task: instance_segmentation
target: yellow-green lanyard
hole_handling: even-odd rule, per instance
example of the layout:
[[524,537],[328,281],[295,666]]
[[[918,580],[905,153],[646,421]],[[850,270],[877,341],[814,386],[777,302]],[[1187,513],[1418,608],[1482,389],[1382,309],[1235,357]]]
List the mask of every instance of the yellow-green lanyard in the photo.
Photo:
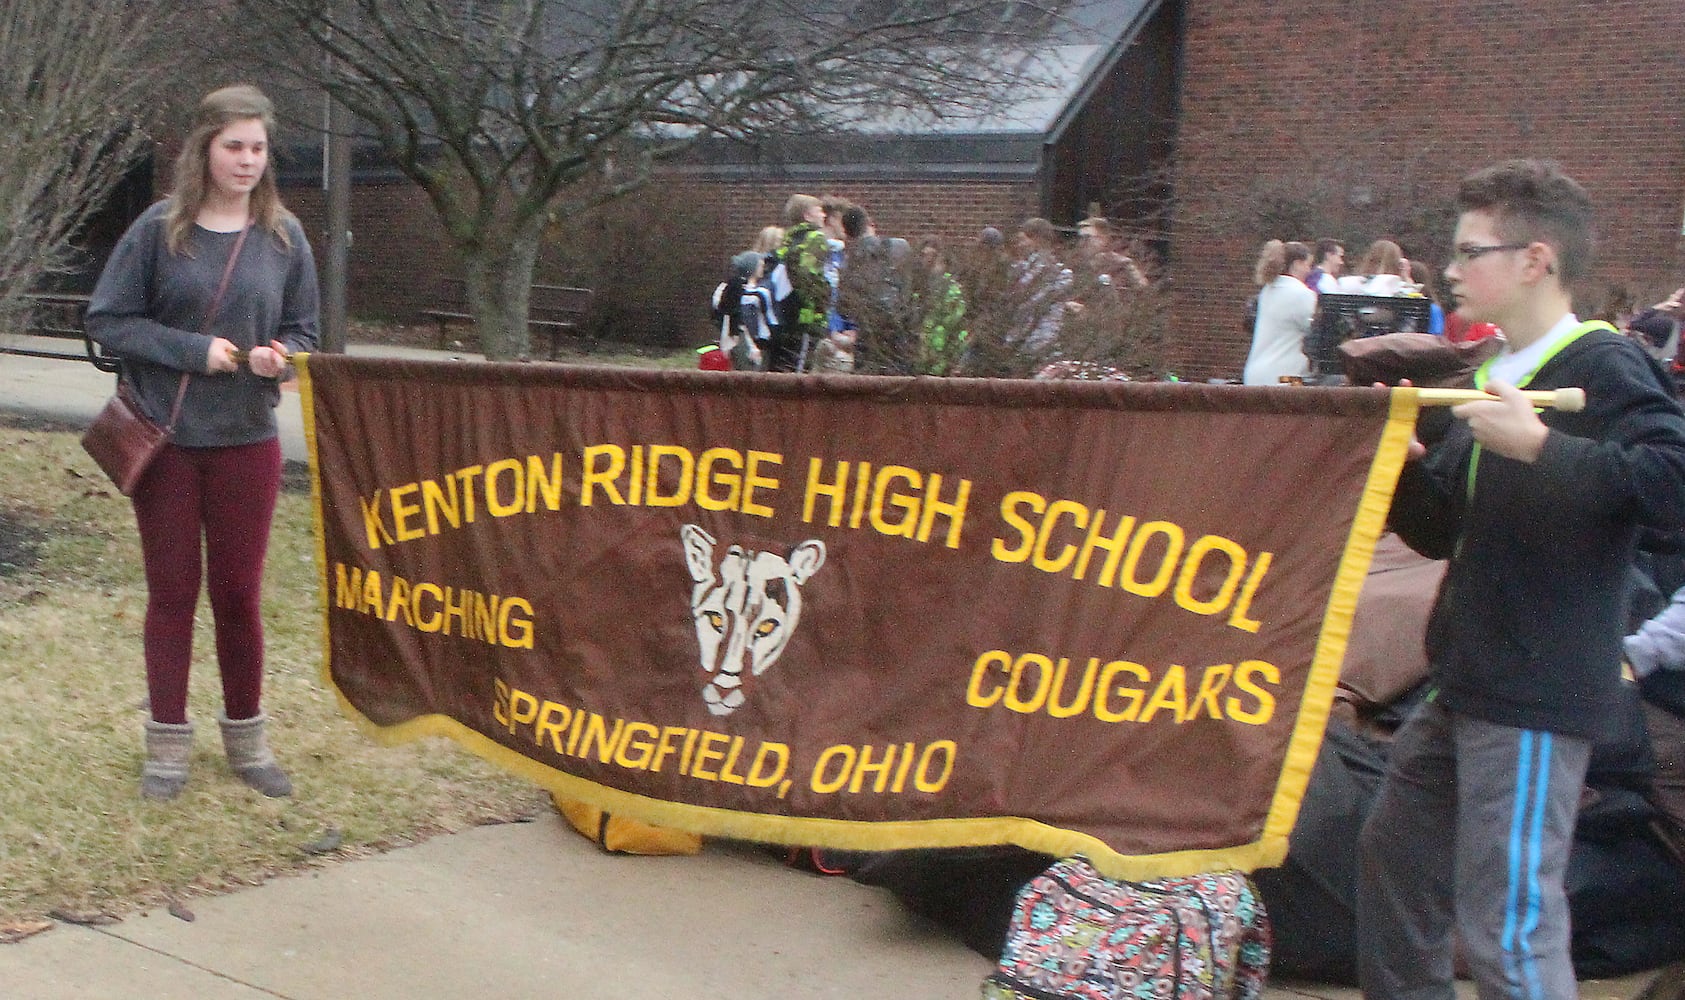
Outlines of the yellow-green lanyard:
[[[1525,388],[1540,369],[1560,352],[1582,336],[1595,330],[1602,330],[1615,333],[1614,327],[1603,321],[1589,321],[1581,324],[1542,355],[1532,368],[1513,384],[1518,388]],[[1481,446],[1477,441],[1473,446],[1468,468],[1466,499],[1471,507],[1473,502],[1478,461],[1481,453]],[[1475,387],[1484,390],[1488,382],[1490,370],[1496,360],[1496,356],[1486,360],[1477,371],[1475,377]]]

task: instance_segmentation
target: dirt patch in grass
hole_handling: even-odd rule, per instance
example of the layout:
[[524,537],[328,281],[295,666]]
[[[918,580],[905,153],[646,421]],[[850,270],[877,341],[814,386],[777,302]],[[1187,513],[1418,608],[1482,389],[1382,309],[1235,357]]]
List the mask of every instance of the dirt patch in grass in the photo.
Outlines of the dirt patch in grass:
[[13,577],[34,566],[39,558],[40,547],[46,533],[19,514],[0,508],[0,577]]

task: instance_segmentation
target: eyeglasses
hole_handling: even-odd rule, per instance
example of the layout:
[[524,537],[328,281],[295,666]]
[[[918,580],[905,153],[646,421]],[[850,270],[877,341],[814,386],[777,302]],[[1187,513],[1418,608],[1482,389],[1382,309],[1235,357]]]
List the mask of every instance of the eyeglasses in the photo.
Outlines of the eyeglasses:
[[1464,265],[1488,253],[1503,251],[1514,251],[1527,249],[1531,244],[1525,243],[1508,243],[1506,244],[1480,245],[1476,244],[1461,244],[1455,247],[1451,256],[1451,264]]

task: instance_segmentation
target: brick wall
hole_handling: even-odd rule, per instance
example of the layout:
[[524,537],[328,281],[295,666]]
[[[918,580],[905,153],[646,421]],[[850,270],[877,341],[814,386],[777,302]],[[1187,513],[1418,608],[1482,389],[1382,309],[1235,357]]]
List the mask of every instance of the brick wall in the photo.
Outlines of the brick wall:
[[[444,278],[461,276],[432,206],[420,189],[408,183],[358,184],[351,198],[351,227],[354,239],[349,253],[348,310],[355,317],[413,321],[418,310],[424,308]],[[323,193],[319,187],[288,187],[282,190],[283,197],[305,227],[319,260],[325,255],[326,236],[323,221]]]
[[[1241,368],[1250,340],[1241,320],[1257,247],[1267,237],[1310,239],[1328,232],[1262,231],[1246,206],[1286,190],[1317,195],[1309,217],[1342,223],[1339,237],[1366,231],[1370,239],[1411,223],[1400,217],[1399,197],[1411,198],[1422,211],[1447,203],[1460,176],[1501,158],[1533,155],[1556,159],[1588,188],[1602,216],[1600,262],[1591,297],[1609,282],[1626,283],[1645,296],[1685,284],[1685,245],[1680,234],[1685,197],[1685,7],[1679,0],[1471,0],[1449,4],[1362,1],[1334,6],[1295,0],[1267,4],[1234,0],[1192,0],[1186,6],[1182,117],[1177,176],[1177,221],[1169,263],[1176,287],[1174,336],[1183,355],[1181,370],[1200,376],[1230,376]],[[1443,236],[1439,246],[1404,247],[1438,267],[1443,265]]]
[[[694,240],[689,233],[639,250],[637,266],[653,276],[683,275],[679,284],[644,277],[632,279],[634,288],[612,289],[613,277],[579,276],[592,268],[570,266],[567,260],[578,249],[563,246],[543,255],[539,280],[593,282],[606,304],[631,289],[651,298],[644,313],[633,319],[617,317],[615,335],[642,341],[702,341],[711,333],[705,302],[730,255],[746,247],[761,227],[779,222],[785,200],[795,190],[844,196],[865,206],[874,216],[881,234],[915,240],[931,234],[945,241],[971,240],[987,224],[1009,228],[1034,211],[1037,191],[1029,182],[940,181],[713,181],[689,179],[652,186],[634,199],[670,199],[675,209],[690,205],[721,221],[716,231]],[[408,184],[358,185],[352,200],[353,245],[350,256],[350,310],[354,316],[413,320],[440,279],[460,274],[433,210],[421,191]],[[282,192],[318,247],[324,239],[321,190],[313,187],[289,187]]]

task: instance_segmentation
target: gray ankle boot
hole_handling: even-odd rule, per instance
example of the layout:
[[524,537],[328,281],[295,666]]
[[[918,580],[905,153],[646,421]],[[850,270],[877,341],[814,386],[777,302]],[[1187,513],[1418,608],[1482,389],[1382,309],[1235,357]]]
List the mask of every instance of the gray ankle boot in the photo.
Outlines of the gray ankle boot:
[[145,722],[145,744],[147,756],[142,769],[141,793],[143,797],[155,800],[170,800],[176,798],[185,787],[189,774],[189,764],[194,732],[192,723],[177,724],[161,723],[150,719]]
[[292,795],[292,784],[286,773],[281,769],[267,744],[265,736],[266,714],[261,714],[245,720],[231,720],[219,714],[218,720],[227,757],[231,768],[246,784],[268,797],[284,797]]

